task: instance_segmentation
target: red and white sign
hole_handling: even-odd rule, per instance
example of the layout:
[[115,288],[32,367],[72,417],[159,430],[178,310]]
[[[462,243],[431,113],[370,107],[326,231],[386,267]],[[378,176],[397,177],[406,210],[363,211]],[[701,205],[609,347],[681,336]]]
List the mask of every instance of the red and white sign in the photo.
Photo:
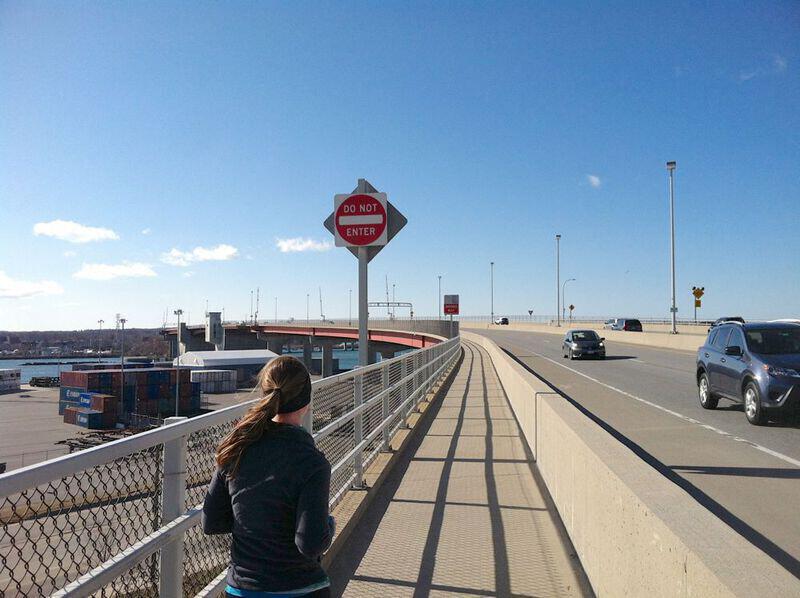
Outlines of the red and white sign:
[[444,295],[444,314],[449,315],[459,315],[459,295]]
[[334,212],[335,246],[339,247],[364,246],[380,246],[388,244],[387,231],[387,197],[385,193],[357,193],[353,194],[335,194]]

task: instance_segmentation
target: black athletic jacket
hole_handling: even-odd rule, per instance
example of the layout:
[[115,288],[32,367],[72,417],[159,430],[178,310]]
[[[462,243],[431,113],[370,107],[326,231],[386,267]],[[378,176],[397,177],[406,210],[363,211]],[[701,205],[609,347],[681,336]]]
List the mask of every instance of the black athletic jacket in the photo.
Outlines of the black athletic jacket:
[[228,584],[238,589],[274,592],[287,591],[306,587],[326,579],[326,574],[320,564],[320,556],[330,545],[333,533],[333,521],[329,518],[328,505],[331,468],[326,458],[315,446],[311,435],[301,427],[283,424],[277,424],[244,451],[236,476],[228,481],[219,469],[214,473],[204,502],[202,522],[205,534],[232,533],[231,561],[227,579]]

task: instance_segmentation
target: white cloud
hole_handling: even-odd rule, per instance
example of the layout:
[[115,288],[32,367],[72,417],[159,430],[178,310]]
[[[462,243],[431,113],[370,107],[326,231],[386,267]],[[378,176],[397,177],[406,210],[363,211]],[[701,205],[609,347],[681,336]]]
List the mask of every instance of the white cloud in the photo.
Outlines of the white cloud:
[[741,82],[748,81],[756,77],[760,72],[756,70],[751,70],[749,71],[740,71],[739,76],[739,81]]
[[104,281],[119,278],[129,278],[152,277],[157,276],[155,272],[150,265],[142,263],[134,263],[124,262],[120,264],[83,264],[81,269],[73,274],[73,277],[79,279]]
[[594,188],[598,188],[602,185],[602,181],[601,180],[598,176],[590,174],[587,174],[587,179],[590,185]]
[[237,257],[239,253],[237,248],[226,244],[220,244],[215,247],[207,248],[197,247],[190,251],[183,251],[173,248],[170,252],[162,254],[161,261],[171,265],[185,267],[195,262],[214,261],[225,261],[233,259]]
[[47,222],[41,222],[34,225],[33,230],[34,234],[38,236],[46,236],[73,243],[81,244],[105,240],[115,240],[120,238],[113,230],[105,228],[86,226],[73,221],[57,220]]
[[761,76],[773,75],[777,75],[786,71],[788,66],[788,61],[784,56],[777,54],[772,54],[770,64],[746,70],[741,70],[739,73],[738,78],[740,82],[745,82]]
[[294,237],[296,238],[276,239],[276,245],[282,253],[301,252],[313,251],[318,252],[327,251],[334,247],[330,241],[317,241],[310,238]]
[[152,232],[150,228],[146,228],[141,231],[141,234],[146,236],[151,234],[151,232]]
[[68,258],[77,256],[77,252],[72,250],[68,250],[63,252],[63,256]]
[[16,280],[11,278],[2,271],[0,271],[0,298],[17,298],[30,297],[40,295],[51,295],[63,293],[63,288],[55,282],[51,281],[37,281],[39,282]]
[[188,278],[193,277],[195,273],[196,272],[191,271],[187,271],[182,274],[183,277]]

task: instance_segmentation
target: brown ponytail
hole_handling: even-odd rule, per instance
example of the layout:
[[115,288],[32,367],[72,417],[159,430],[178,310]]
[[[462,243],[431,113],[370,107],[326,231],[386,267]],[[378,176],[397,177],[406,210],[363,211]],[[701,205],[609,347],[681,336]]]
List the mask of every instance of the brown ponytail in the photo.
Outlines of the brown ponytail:
[[242,457],[248,446],[260,439],[265,432],[276,425],[272,420],[279,413],[284,411],[281,407],[296,402],[301,393],[310,392],[310,377],[304,365],[298,360],[289,356],[281,356],[268,363],[259,374],[257,388],[261,391],[262,399],[247,411],[228,435],[222,440],[217,449],[216,460],[218,468],[225,470],[225,475],[230,478],[236,475]]

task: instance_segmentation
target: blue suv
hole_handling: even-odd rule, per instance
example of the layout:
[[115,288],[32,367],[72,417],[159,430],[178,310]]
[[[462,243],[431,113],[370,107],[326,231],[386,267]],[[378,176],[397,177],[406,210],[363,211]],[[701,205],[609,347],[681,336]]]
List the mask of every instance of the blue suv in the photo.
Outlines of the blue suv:
[[751,424],[760,425],[766,422],[770,414],[798,409],[800,405],[800,324],[786,323],[750,323],[726,322],[711,329],[703,346],[698,349],[696,375],[700,405],[706,409],[715,409],[721,397],[744,404],[745,416]]

